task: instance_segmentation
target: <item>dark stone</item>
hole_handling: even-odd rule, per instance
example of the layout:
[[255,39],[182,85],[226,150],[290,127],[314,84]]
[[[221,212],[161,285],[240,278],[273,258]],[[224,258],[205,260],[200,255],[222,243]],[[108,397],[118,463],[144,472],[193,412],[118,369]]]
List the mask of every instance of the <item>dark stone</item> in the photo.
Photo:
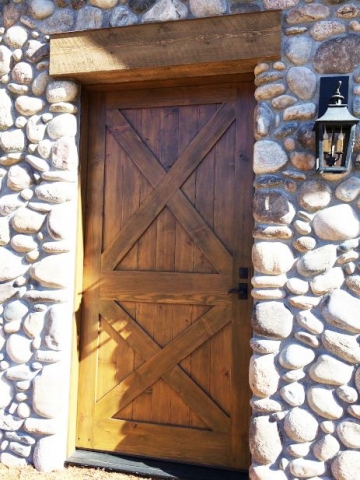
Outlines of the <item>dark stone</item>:
[[327,3],[331,5],[338,5],[346,2],[348,0],[327,0]]
[[45,59],[49,58],[50,54],[50,46],[47,42],[47,44],[44,44],[36,50],[31,52],[31,54],[25,54],[26,59],[33,63],[37,63]]
[[86,2],[84,1],[86,0],[71,0],[71,5],[74,10],[78,10],[84,6]]
[[17,4],[15,4],[11,2],[6,5],[4,5],[3,10],[3,23],[5,28],[9,28],[15,24],[20,18],[21,16],[26,14],[27,12],[28,7],[27,3]]
[[283,125],[275,130],[274,135],[276,138],[281,139],[291,135],[298,127],[298,123],[296,122],[288,122]]
[[283,181],[283,178],[279,176],[275,175],[259,175],[254,182],[254,187],[257,188],[265,188],[276,187],[282,185]]
[[258,86],[268,83],[277,81],[283,78],[283,74],[279,72],[263,72],[263,73],[257,76],[255,80],[255,81],[256,86]]
[[143,12],[147,10],[151,7],[156,3],[156,0],[129,0],[129,7],[133,9],[135,11],[139,13]]
[[301,146],[304,148],[309,150],[314,151],[316,146],[315,141],[315,133],[313,129],[314,127],[314,123],[312,122],[308,122],[306,123],[301,125],[297,132],[297,139]]
[[325,42],[320,45],[315,54],[313,62],[314,67],[317,72],[323,74],[328,74],[339,73],[343,74],[351,72],[360,65],[360,36],[356,34],[350,34],[345,37],[337,37]]
[[71,0],[56,0],[56,2],[55,2],[57,6],[61,8],[65,8],[69,5],[70,1]]
[[260,190],[255,192],[253,204],[255,220],[261,223],[265,223],[283,225],[289,225],[293,219],[295,214],[295,210],[287,195],[281,191],[271,190]]
[[252,2],[242,1],[244,2],[238,2],[232,5],[231,4],[230,11],[232,13],[249,13],[253,12],[262,11],[263,9],[261,5],[257,2],[256,1]]

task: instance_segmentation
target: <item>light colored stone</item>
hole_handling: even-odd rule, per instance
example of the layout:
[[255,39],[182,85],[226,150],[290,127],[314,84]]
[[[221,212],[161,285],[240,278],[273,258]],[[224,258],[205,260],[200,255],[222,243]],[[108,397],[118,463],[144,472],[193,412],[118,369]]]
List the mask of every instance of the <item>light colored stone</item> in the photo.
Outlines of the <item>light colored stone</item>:
[[255,174],[269,173],[279,171],[283,167],[284,167],[288,160],[287,156],[285,152],[281,147],[281,146],[274,142],[269,140],[261,140],[255,143],[254,152],[254,162],[253,166]]
[[72,200],[75,196],[76,191],[75,187],[71,183],[65,182],[54,182],[50,183],[43,183],[35,188],[35,194],[39,200],[42,200],[46,202],[58,204]]
[[284,52],[287,57],[293,64],[298,65],[304,65],[308,60],[310,56],[312,48],[312,43],[310,39],[304,36],[295,36],[297,37],[286,39],[284,46]]
[[313,39],[317,41],[322,42],[336,35],[340,35],[346,32],[346,26],[342,23],[333,20],[327,21],[321,21],[316,23],[310,30],[310,34]]
[[360,363],[360,347],[357,340],[357,336],[353,335],[344,334],[330,330],[325,330],[322,335],[322,340],[324,345],[328,351],[341,358],[348,362],[353,364]]
[[10,130],[0,133],[0,149],[2,149],[4,154],[5,153],[18,152],[22,152],[25,147],[25,134],[19,129],[14,130]]
[[360,461],[360,452],[348,450],[340,453],[331,464],[331,470],[336,480],[358,480],[359,469]]
[[300,220],[296,220],[294,223],[295,228],[298,233],[302,235],[307,235],[311,233],[312,231],[311,225],[308,222]]
[[13,399],[14,393],[14,388],[12,384],[6,378],[4,374],[5,373],[0,373],[0,409],[4,409],[10,404]]
[[289,197],[281,191],[273,190],[261,190],[255,192],[253,203],[253,211],[255,220],[260,223],[277,224],[290,224],[295,216],[295,209]]
[[20,207],[15,213],[11,220],[11,224],[15,231],[22,233],[30,234],[37,233],[41,228],[45,220],[45,215],[35,212],[25,207]]
[[316,437],[318,430],[318,423],[314,415],[313,415],[303,408],[295,407],[286,415],[284,422],[284,428],[287,435],[293,440],[300,443],[313,441]]
[[23,264],[21,255],[19,256],[3,247],[0,247],[0,282],[5,282],[9,280],[12,280],[19,276],[23,274],[27,271],[28,267],[27,265]]
[[324,462],[321,462],[300,458],[290,461],[290,470],[293,475],[300,478],[308,478],[313,477],[324,474],[326,471],[326,466]]
[[307,456],[309,454],[311,445],[312,445],[311,442],[303,442],[305,443],[300,443],[290,444],[287,448],[287,453],[289,453],[292,457],[299,458]]
[[33,339],[33,338],[37,338],[41,333],[44,325],[44,312],[32,312],[25,318],[23,326],[23,329],[27,336]]
[[24,467],[27,465],[26,459],[25,458],[21,458],[16,455],[6,452],[2,452],[0,455],[0,461],[4,466],[9,468]]
[[250,405],[253,410],[258,413],[265,414],[277,412],[281,412],[283,408],[283,407],[282,403],[276,400],[274,400],[270,398],[261,398],[253,397],[250,401]]
[[293,235],[293,231],[289,227],[285,226],[278,226],[260,225],[256,225],[253,231],[253,237],[260,239],[290,239]]
[[312,349],[296,343],[293,343],[286,346],[281,352],[279,357],[279,361],[281,365],[285,368],[290,369],[298,369],[303,367],[307,365],[313,361],[315,357],[315,353]]
[[25,28],[18,26],[14,25],[16,26],[12,26],[6,30],[6,32],[4,36],[4,40],[6,44],[14,49],[20,48],[24,45],[28,38],[28,34]]
[[26,162],[32,166],[35,170],[42,172],[48,171],[50,167],[48,162],[45,160],[41,158],[34,155],[27,155],[26,158]]
[[351,202],[357,198],[360,193],[360,178],[351,176],[339,185],[336,187],[335,194],[338,199],[345,202]]
[[286,245],[280,242],[258,242],[253,246],[252,256],[254,267],[261,273],[271,275],[279,275],[285,273],[291,269],[294,262],[294,258],[291,249]]
[[289,309],[281,302],[273,301],[268,302],[260,302],[255,305],[252,320],[252,328],[258,333],[265,336],[282,339],[289,336],[293,327],[293,316]]
[[44,93],[51,78],[48,72],[47,71],[43,71],[38,74],[34,79],[32,83],[32,93],[36,96],[42,96]]
[[272,340],[266,339],[259,337],[261,338],[252,338],[250,341],[250,345],[253,350],[257,353],[266,354],[272,353],[276,353],[279,351],[281,343],[279,340]]
[[293,296],[288,298],[290,305],[300,310],[311,309],[315,307],[320,303],[321,297],[315,297],[307,295],[296,295],[298,296]]
[[346,278],[346,284],[349,289],[355,294],[359,296],[360,296],[360,275],[351,275]]
[[354,449],[360,449],[360,423],[354,419],[349,418],[345,420],[340,422],[339,423],[336,430],[340,440],[346,447]]
[[0,246],[2,246],[7,245],[10,241],[10,235],[9,220],[8,218],[0,217]]
[[130,10],[127,8],[122,6],[118,6],[112,10],[112,11],[110,19],[110,23],[109,21],[111,27],[117,27],[131,25],[138,23],[138,19],[136,15]]
[[[67,253],[48,256],[35,263],[30,269],[30,273],[31,277],[38,281],[43,286],[53,288],[64,288],[68,285],[69,279],[69,269],[71,272],[72,264],[72,257]],[[55,271],[57,275],[53,275]]]
[[358,236],[360,232],[360,223],[358,215],[350,205],[342,204],[343,205],[338,205],[327,208],[317,213],[314,218],[313,225],[315,232],[322,240],[341,241],[354,238]]
[[7,178],[7,184],[8,188],[14,191],[20,191],[27,188],[31,186],[33,182],[30,170],[26,166],[14,165],[9,168]]
[[13,116],[12,99],[11,97],[5,89],[0,89],[0,130],[5,130],[13,126],[14,122]]
[[279,9],[284,10],[285,10],[292,7],[298,3],[298,0],[264,0],[264,5],[267,10]]
[[252,288],[251,295],[254,299],[261,300],[277,300],[282,299],[286,297],[286,293],[284,290],[278,289],[253,289]]
[[347,403],[354,403],[358,401],[359,396],[356,390],[348,385],[344,385],[337,388],[336,391],[337,396],[342,400]]
[[37,247],[37,243],[32,236],[19,234],[20,235],[15,235],[11,240],[11,245],[12,247],[15,251],[23,253],[24,252],[28,252],[33,250]]
[[145,13],[142,18],[142,22],[154,22],[158,21],[163,22],[175,20],[185,19],[188,14],[188,10],[187,6],[183,4],[180,0],[159,0],[156,4]]
[[251,466],[249,473],[249,478],[252,480],[286,480],[287,478],[286,474],[282,470],[274,469],[273,467],[264,465],[256,465],[256,464]]
[[303,255],[298,261],[296,265],[297,271],[302,275],[306,277],[310,277],[324,273],[330,270],[334,264],[336,260],[336,245],[325,245],[309,252]]
[[340,419],[343,415],[343,409],[334,397],[333,390],[323,387],[317,386],[313,386],[308,389],[307,394],[307,399],[310,406],[313,411],[319,415],[330,420],[335,420]]
[[273,107],[274,108],[278,110],[282,110],[292,105],[297,102],[297,101],[296,97],[289,95],[280,95],[280,96],[273,99],[272,99],[271,103]]
[[298,191],[297,198],[299,203],[301,207],[310,212],[315,212],[323,209],[331,202],[331,198],[332,192],[329,186],[325,182],[317,180],[311,180],[303,183]]
[[315,381],[326,384],[333,385],[342,385],[347,383],[351,379],[353,372],[353,367],[344,363],[343,361],[338,360],[327,354],[323,354],[318,357],[316,362],[311,367],[309,371],[310,377]]
[[277,391],[280,377],[275,366],[273,353],[266,355],[252,355],[250,362],[250,371],[249,375],[250,381],[250,387],[254,394],[262,398],[268,397]]
[[305,152],[299,152],[295,151],[290,154],[290,160],[292,165],[296,168],[302,171],[306,171],[313,170],[315,167],[315,157],[313,154]]
[[[21,457],[25,457],[26,458],[30,456],[31,450],[31,446],[27,445],[22,445],[21,443],[15,442],[10,442],[9,446],[9,450],[17,455]],[[27,404],[22,404],[25,405],[27,408]]]
[[48,17],[54,12],[54,7],[55,9],[54,3],[50,0],[32,0],[30,4],[30,14],[36,19],[41,20]]
[[41,116],[35,115],[34,115],[28,119],[26,126],[26,133],[28,140],[32,143],[38,143],[44,139],[45,132],[46,130],[46,126],[41,119]]
[[316,88],[316,77],[314,73],[309,69],[305,67],[299,66],[301,67],[294,67],[289,70],[286,78],[290,89],[296,96],[302,100],[310,100],[314,95]]
[[305,391],[303,385],[297,382],[294,382],[285,386],[280,389],[280,394],[283,399],[290,405],[294,407],[300,406],[304,403],[305,399]]
[[11,69],[11,60],[12,54],[11,50],[4,45],[0,45],[0,77],[9,73]]
[[308,282],[303,280],[296,277],[292,277],[294,278],[291,278],[287,281],[286,286],[290,292],[298,295],[302,295],[308,292],[309,286]]
[[44,109],[45,105],[45,101],[40,98],[23,95],[17,98],[15,102],[15,107],[18,112],[22,115],[27,116],[31,116],[39,112]]
[[227,12],[227,4],[226,0],[190,0],[189,5],[191,13],[196,17],[206,17],[214,15],[221,15]]
[[252,418],[250,425],[250,440],[249,445],[254,461],[261,464],[269,464],[274,462],[280,454],[282,450],[282,444],[276,422],[271,422],[269,416],[260,416]]
[[57,140],[64,136],[73,137],[77,134],[77,126],[76,117],[71,114],[65,113],[57,116],[47,124],[47,130],[49,137],[53,140]]
[[22,85],[27,85],[31,83],[33,79],[33,72],[32,68],[30,64],[26,62],[18,62],[13,68],[11,72],[11,76],[14,82],[15,82]]
[[59,81],[51,81],[48,85],[46,91],[46,98],[49,103],[64,102],[70,102],[74,101],[77,97],[78,93],[78,88],[77,84],[71,81],[63,81],[57,80]]
[[65,448],[63,439],[61,435],[57,434],[58,435],[51,435],[40,439],[37,443],[34,450],[34,458],[33,456],[34,465],[39,471],[44,472],[49,472],[55,470],[62,470],[66,456]]
[[104,10],[113,8],[118,2],[118,0],[90,0],[90,4],[101,9],[105,9]]
[[85,6],[85,7],[79,10],[76,18],[75,27],[74,27],[76,31],[86,30],[91,29],[97,29],[101,28],[103,21],[103,13],[101,9],[89,6]]
[[274,123],[274,115],[271,109],[266,102],[259,102],[256,107],[254,115],[255,137],[258,140],[268,135]]
[[343,271],[341,267],[335,267],[323,274],[319,275],[315,277],[311,280],[310,285],[312,292],[317,295],[323,295],[341,287],[344,282],[344,275]]
[[326,434],[333,434],[335,431],[335,426],[334,422],[329,420],[325,420],[320,423],[320,427],[322,431]]
[[[32,417],[25,419],[24,426],[24,430],[29,433],[44,435],[52,435],[56,434],[59,430],[60,424],[60,419],[52,419],[30,418]],[[60,467],[63,468],[63,465]],[[50,457],[51,459],[51,454]]]
[[352,250],[350,251],[345,253],[339,256],[337,260],[337,264],[342,265],[344,265],[348,263],[353,262],[359,259],[360,255],[359,252],[357,252]]
[[50,418],[54,418],[60,415],[64,407],[64,385],[66,382],[64,376],[64,366],[60,363],[48,364],[43,368],[40,374],[36,376],[33,382],[33,410],[41,417]]
[[330,13],[330,9],[326,6],[321,4],[309,4],[302,6],[292,10],[289,12],[286,19],[288,24],[294,24],[306,22],[314,22],[328,17]]
[[7,341],[6,346],[6,350],[8,355],[12,361],[19,364],[26,363],[30,359],[32,355],[31,344],[31,340],[22,335],[13,333],[15,334],[10,335]]
[[280,95],[284,94],[286,90],[284,85],[281,83],[273,83],[269,84],[263,85],[257,88],[255,92],[255,98],[257,101],[268,100],[275,98],[273,97],[277,97]]
[[312,346],[310,347],[315,348],[319,347],[320,343],[316,336],[313,335],[306,332],[300,332],[302,331],[294,333],[295,338],[304,343],[307,345]]
[[252,277],[251,282],[254,288],[279,288],[284,286],[287,280],[286,274],[282,274],[284,275],[272,276],[260,275]]
[[37,150],[40,156],[44,159],[48,159],[50,156],[53,143],[48,139],[47,139],[40,141],[38,145]]
[[360,333],[360,300],[342,290],[335,290],[326,297],[325,298],[322,304],[321,309],[322,314],[326,321],[332,325],[343,330],[354,333]]
[[305,253],[315,248],[317,243],[316,239],[313,237],[308,237],[304,236],[302,237],[298,237],[293,243],[294,248],[300,252]]
[[54,167],[58,169],[71,170],[75,170],[78,165],[78,154],[76,145],[73,137],[63,137],[58,140],[53,144],[52,149],[52,163]]
[[71,317],[71,313],[68,305],[52,305],[46,313],[44,332],[44,343],[46,347],[52,350],[61,351],[66,347],[69,341],[69,333]]

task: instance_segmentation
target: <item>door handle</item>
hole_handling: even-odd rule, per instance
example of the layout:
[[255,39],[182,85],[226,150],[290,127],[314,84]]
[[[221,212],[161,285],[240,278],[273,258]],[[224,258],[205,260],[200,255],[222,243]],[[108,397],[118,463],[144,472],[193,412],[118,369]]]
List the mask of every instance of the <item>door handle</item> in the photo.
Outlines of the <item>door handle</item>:
[[249,299],[248,298],[248,284],[246,283],[239,283],[237,289],[235,288],[229,290],[228,293],[229,294],[234,294],[234,293],[238,294],[238,299],[243,300]]

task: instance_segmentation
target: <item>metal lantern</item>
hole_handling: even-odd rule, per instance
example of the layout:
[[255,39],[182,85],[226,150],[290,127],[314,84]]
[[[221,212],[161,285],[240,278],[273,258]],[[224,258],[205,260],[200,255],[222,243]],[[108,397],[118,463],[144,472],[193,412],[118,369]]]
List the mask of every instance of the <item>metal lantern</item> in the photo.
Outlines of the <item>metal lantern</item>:
[[356,124],[360,121],[356,117],[352,116],[348,110],[347,105],[342,103],[344,99],[340,92],[341,80],[337,89],[331,99],[325,114],[315,121],[317,153],[317,171],[324,172],[340,173],[349,170],[354,141]]

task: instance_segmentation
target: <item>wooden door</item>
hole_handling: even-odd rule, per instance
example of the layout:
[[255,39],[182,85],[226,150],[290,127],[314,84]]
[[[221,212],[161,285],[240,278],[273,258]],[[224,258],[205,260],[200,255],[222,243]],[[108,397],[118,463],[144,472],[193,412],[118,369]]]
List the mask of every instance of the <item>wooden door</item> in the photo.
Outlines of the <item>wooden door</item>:
[[251,83],[169,88],[90,94],[85,247],[85,283],[83,317],[81,328],[80,381],[77,447],[183,462],[239,469],[248,467],[248,439],[249,405],[248,371],[250,328],[250,300],[241,300],[227,291],[238,286],[239,280],[239,266],[250,269],[252,176],[251,167],[253,99]]

